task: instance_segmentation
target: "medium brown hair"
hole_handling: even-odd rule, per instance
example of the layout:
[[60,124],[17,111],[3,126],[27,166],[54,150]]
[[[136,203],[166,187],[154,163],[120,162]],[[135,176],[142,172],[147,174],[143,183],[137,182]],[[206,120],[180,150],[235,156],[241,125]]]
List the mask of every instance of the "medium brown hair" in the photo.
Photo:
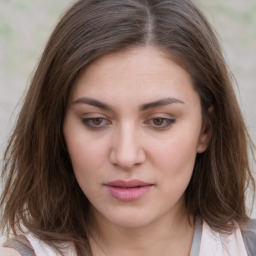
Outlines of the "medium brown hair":
[[[202,108],[203,118],[209,118],[212,130],[212,138],[207,151],[197,156],[192,178],[186,192],[186,202],[189,213],[200,216],[214,229],[223,232],[233,231],[235,223],[242,224],[248,220],[245,203],[245,190],[249,184],[255,186],[248,162],[248,146],[251,142],[232,86],[230,76],[213,30],[199,10],[188,0],[79,0],[64,15],[53,32],[44,51],[28,91],[16,125],[5,153],[3,172],[5,186],[1,199],[1,205],[4,209],[1,222],[2,228],[15,233],[19,230],[27,229],[43,240],[48,243],[71,241],[75,243],[79,255],[91,255],[88,240],[87,215],[89,203],[76,181],[67,151],[63,134],[63,121],[70,91],[80,73],[95,59],[105,54],[115,51],[121,51],[131,47],[151,45],[165,51],[169,57],[190,72],[194,87],[200,96]],[[208,110],[211,106],[214,110],[212,116],[208,116]]]

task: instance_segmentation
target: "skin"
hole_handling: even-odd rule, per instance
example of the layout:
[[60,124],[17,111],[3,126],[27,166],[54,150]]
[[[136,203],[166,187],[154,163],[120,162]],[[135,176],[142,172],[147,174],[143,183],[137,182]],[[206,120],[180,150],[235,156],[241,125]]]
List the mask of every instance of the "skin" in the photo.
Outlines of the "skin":
[[7,256],[21,256],[21,254],[20,254],[14,249],[1,246],[0,247],[0,255]]
[[[187,211],[185,205],[184,194],[192,175],[196,155],[206,150],[210,135],[208,124],[202,122],[200,99],[198,93],[194,90],[190,76],[186,71],[166,56],[164,52],[154,47],[138,47],[123,51],[105,55],[93,62],[81,75],[74,86],[71,95],[64,122],[64,134],[76,178],[81,188],[91,203],[90,214],[93,237],[91,244],[94,255],[189,255],[193,236],[193,225],[189,224]],[[127,181],[135,179],[152,184],[148,192],[138,199],[128,202],[123,202],[112,197],[105,186],[108,182],[119,179]]]

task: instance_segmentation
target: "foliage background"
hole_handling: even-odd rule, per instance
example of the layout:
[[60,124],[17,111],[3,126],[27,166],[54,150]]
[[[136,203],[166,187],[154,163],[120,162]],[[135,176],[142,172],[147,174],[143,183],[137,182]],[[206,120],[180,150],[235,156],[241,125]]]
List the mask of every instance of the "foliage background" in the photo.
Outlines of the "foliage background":
[[[0,0],[0,151],[1,157],[20,106],[20,102],[28,85],[31,76],[45,44],[58,19],[63,12],[74,0]],[[256,143],[256,77],[256,0],[193,0],[198,3],[218,33],[221,41],[226,59],[237,81],[237,94],[249,128],[254,143]],[[256,217],[256,202],[254,202],[254,210],[251,216]],[[252,197],[249,193],[248,198]]]

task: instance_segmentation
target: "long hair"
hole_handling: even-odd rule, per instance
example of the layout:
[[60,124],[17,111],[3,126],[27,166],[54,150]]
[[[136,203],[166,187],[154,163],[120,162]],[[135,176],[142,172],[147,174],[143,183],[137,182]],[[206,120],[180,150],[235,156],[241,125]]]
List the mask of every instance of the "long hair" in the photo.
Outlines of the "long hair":
[[[248,220],[245,203],[245,190],[250,183],[254,188],[254,181],[250,170],[248,158],[248,146],[251,142],[232,86],[230,76],[223,57],[220,46],[213,30],[203,15],[190,0],[79,0],[63,16],[50,37],[34,75],[4,156],[3,178],[5,185],[0,204],[4,209],[1,221],[2,229],[15,234],[20,231],[28,230],[44,241],[58,248],[55,242],[74,242],[79,255],[90,255],[87,214],[89,203],[76,181],[63,136],[63,121],[70,91],[80,73],[94,60],[105,54],[138,46],[154,46],[164,50],[169,57],[188,71],[192,79],[194,88],[200,96],[203,118],[209,118],[212,131],[212,138],[207,150],[197,156],[192,178],[186,192],[186,203],[189,214],[201,216],[213,229],[223,232],[231,232],[237,223],[241,225]],[[209,116],[207,110],[213,107],[213,114]]]

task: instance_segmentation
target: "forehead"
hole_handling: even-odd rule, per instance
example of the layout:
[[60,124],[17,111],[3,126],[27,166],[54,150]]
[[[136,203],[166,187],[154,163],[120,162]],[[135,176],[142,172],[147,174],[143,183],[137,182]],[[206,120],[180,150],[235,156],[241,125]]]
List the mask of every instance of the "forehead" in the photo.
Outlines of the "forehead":
[[73,89],[71,98],[75,98],[83,96],[87,96],[110,100],[114,100],[118,97],[124,99],[130,99],[138,98],[140,101],[144,99],[149,101],[157,99],[161,97],[179,97],[188,98],[191,93],[196,93],[193,88],[191,77],[187,71],[170,59],[166,53],[155,47],[137,47],[128,50],[107,54],[97,59],[84,70],[76,82]]

